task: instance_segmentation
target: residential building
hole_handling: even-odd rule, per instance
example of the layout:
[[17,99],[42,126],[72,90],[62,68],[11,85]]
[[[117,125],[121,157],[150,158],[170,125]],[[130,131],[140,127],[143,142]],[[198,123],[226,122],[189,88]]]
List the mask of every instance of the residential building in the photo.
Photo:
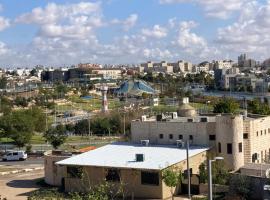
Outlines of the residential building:
[[104,78],[102,79],[120,79],[122,76],[122,72],[123,70],[119,68],[102,68],[98,69],[94,69],[92,70],[92,74],[100,75]]
[[173,70],[173,66],[169,65],[166,61],[162,61],[159,63],[154,63],[151,61],[149,61],[146,63],[141,64],[140,68],[139,66],[140,72],[144,72],[161,73],[165,73],[170,74],[174,72]]
[[181,60],[175,63],[169,63],[170,66],[173,66],[173,70],[176,74],[178,72],[185,73],[191,73],[193,68],[193,66],[191,62],[188,62],[186,61]]
[[233,64],[233,61],[231,60],[221,60],[219,61],[213,61],[214,63],[214,69],[228,69],[232,68]]
[[199,64],[196,66],[195,67],[193,70],[195,73],[205,72],[208,73],[208,72],[213,70],[213,69],[214,64],[212,63],[208,63],[210,62],[207,61],[203,62]]
[[238,58],[238,65],[241,70],[242,71],[247,70],[251,70],[251,69],[256,67],[258,64],[258,62],[256,60],[247,58],[247,55],[245,54],[241,54]]

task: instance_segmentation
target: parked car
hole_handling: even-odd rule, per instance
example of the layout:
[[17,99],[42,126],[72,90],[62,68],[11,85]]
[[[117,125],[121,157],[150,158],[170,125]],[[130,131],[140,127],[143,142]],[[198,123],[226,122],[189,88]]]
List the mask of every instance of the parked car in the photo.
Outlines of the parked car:
[[27,159],[27,154],[23,151],[12,151],[14,152],[10,152],[3,156],[2,160],[5,161],[22,161]]

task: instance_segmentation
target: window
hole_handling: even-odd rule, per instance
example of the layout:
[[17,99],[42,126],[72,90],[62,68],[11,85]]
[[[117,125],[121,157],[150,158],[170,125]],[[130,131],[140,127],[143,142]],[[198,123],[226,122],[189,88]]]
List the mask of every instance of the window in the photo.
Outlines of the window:
[[238,145],[239,149],[239,153],[242,153],[242,143],[239,143]]
[[199,121],[203,122],[207,122],[207,118],[201,118],[201,120]]
[[256,153],[255,152],[252,156],[252,162],[254,163],[258,158],[258,154]]
[[163,134],[159,134],[159,138],[162,139],[163,139],[164,135],[163,137]]
[[231,143],[227,143],[227,154],[232,154],[232,144]]
[[13,152],[13,155],[16,156],[18,155],[18,152]]
[[248,139],[248,133],[244,133],[243,135],[243,139]]
[[190,122],[193,122],[193,119],[189,119],[186,121]]
[[[188,173],[187,175],[188,171],[186,170],[184,170],[183,174],[184,172],[184,179],[188,179]],[[193,171],[192,168],[189,169],[189,170],[191,176]]]
[[193,140],[193,135],[189,135],[189,140]]
[[83,171],[82,167],[74,167],[68,166],[67,169],[67,174],[69,178],[82,178],[83,172]]
[[221,149],[221,143],[219,141],[218,146],[218,152],[221,153],[222,152]]
[[169,134],[169,139],[173,139],[173,134]]
[[265,134],[266,136],[266,128],[264,132]]
[[270,133],[270,128],[268,128],[268,133]]
[[109,169],[106,176],[106,181],[120,182],[118,181],[120,181],[119,170],[115,169]]
[[209,135],[209,140],[211,141],[215,141],[216,139],[216,135]]
[[179,135],[178,138],[180,140],[184,139],[183,138],[183,135]]
[[142,170],[141,175],[141,184],[144,185],[154,185],[158,186],[159,184],[159,173],[155,172],[143,172]]
[[258,130],[256,133],[258,137]]
[[261,134],[262,136],[263,132],[261,129]]

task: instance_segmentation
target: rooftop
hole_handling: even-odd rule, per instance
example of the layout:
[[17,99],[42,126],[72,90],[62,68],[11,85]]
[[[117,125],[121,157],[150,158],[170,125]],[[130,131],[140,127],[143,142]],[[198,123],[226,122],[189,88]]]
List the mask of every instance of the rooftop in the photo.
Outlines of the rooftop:
[[[184,149],[178,148],[174,145],[143,146],[139,144],[123,143],[113,143],[88,152],[57,162],[60,165],[89,166],[104,167],[121,168],[144,169],[161,170],[168,167],[180,162],[186,160],[186,150]],[[209,149],[205,147],[201,147],[195,146],[190,148],[189,153],[190,157],[194,156],[208,150]],[[136,154],[144,154],[145,160],[142,162],[136,162],[135,158]]]
[[265,170],[263,171],[270,169],[270,164],[266,164],[252,163],[248,163],[246,164],[240,168],[240,170],[242,169],[257,170]]

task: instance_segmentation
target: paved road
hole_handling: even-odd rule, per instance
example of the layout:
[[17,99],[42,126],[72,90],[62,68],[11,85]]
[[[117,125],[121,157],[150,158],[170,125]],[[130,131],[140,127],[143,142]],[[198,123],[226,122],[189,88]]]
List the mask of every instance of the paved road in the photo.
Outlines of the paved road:
[[37,180],[43,177],[44,175],[43,169],[38,171],[35,171],[21,174],[17,174],[2,176],[0,178],[0,196],[5,197],[9,200],[27,200],[27,195],[28,197],[29,193],[35,190],[39,189],[39,188],[36,184]]
[[1,159],[0,164],[1,165],[9,166],[12,165],[18,165],[22,166],[33,165],[43,165],[44,163],[44,159],[42,158],[28,158],[27,160],[23,161],[4,161],[4,163]]

